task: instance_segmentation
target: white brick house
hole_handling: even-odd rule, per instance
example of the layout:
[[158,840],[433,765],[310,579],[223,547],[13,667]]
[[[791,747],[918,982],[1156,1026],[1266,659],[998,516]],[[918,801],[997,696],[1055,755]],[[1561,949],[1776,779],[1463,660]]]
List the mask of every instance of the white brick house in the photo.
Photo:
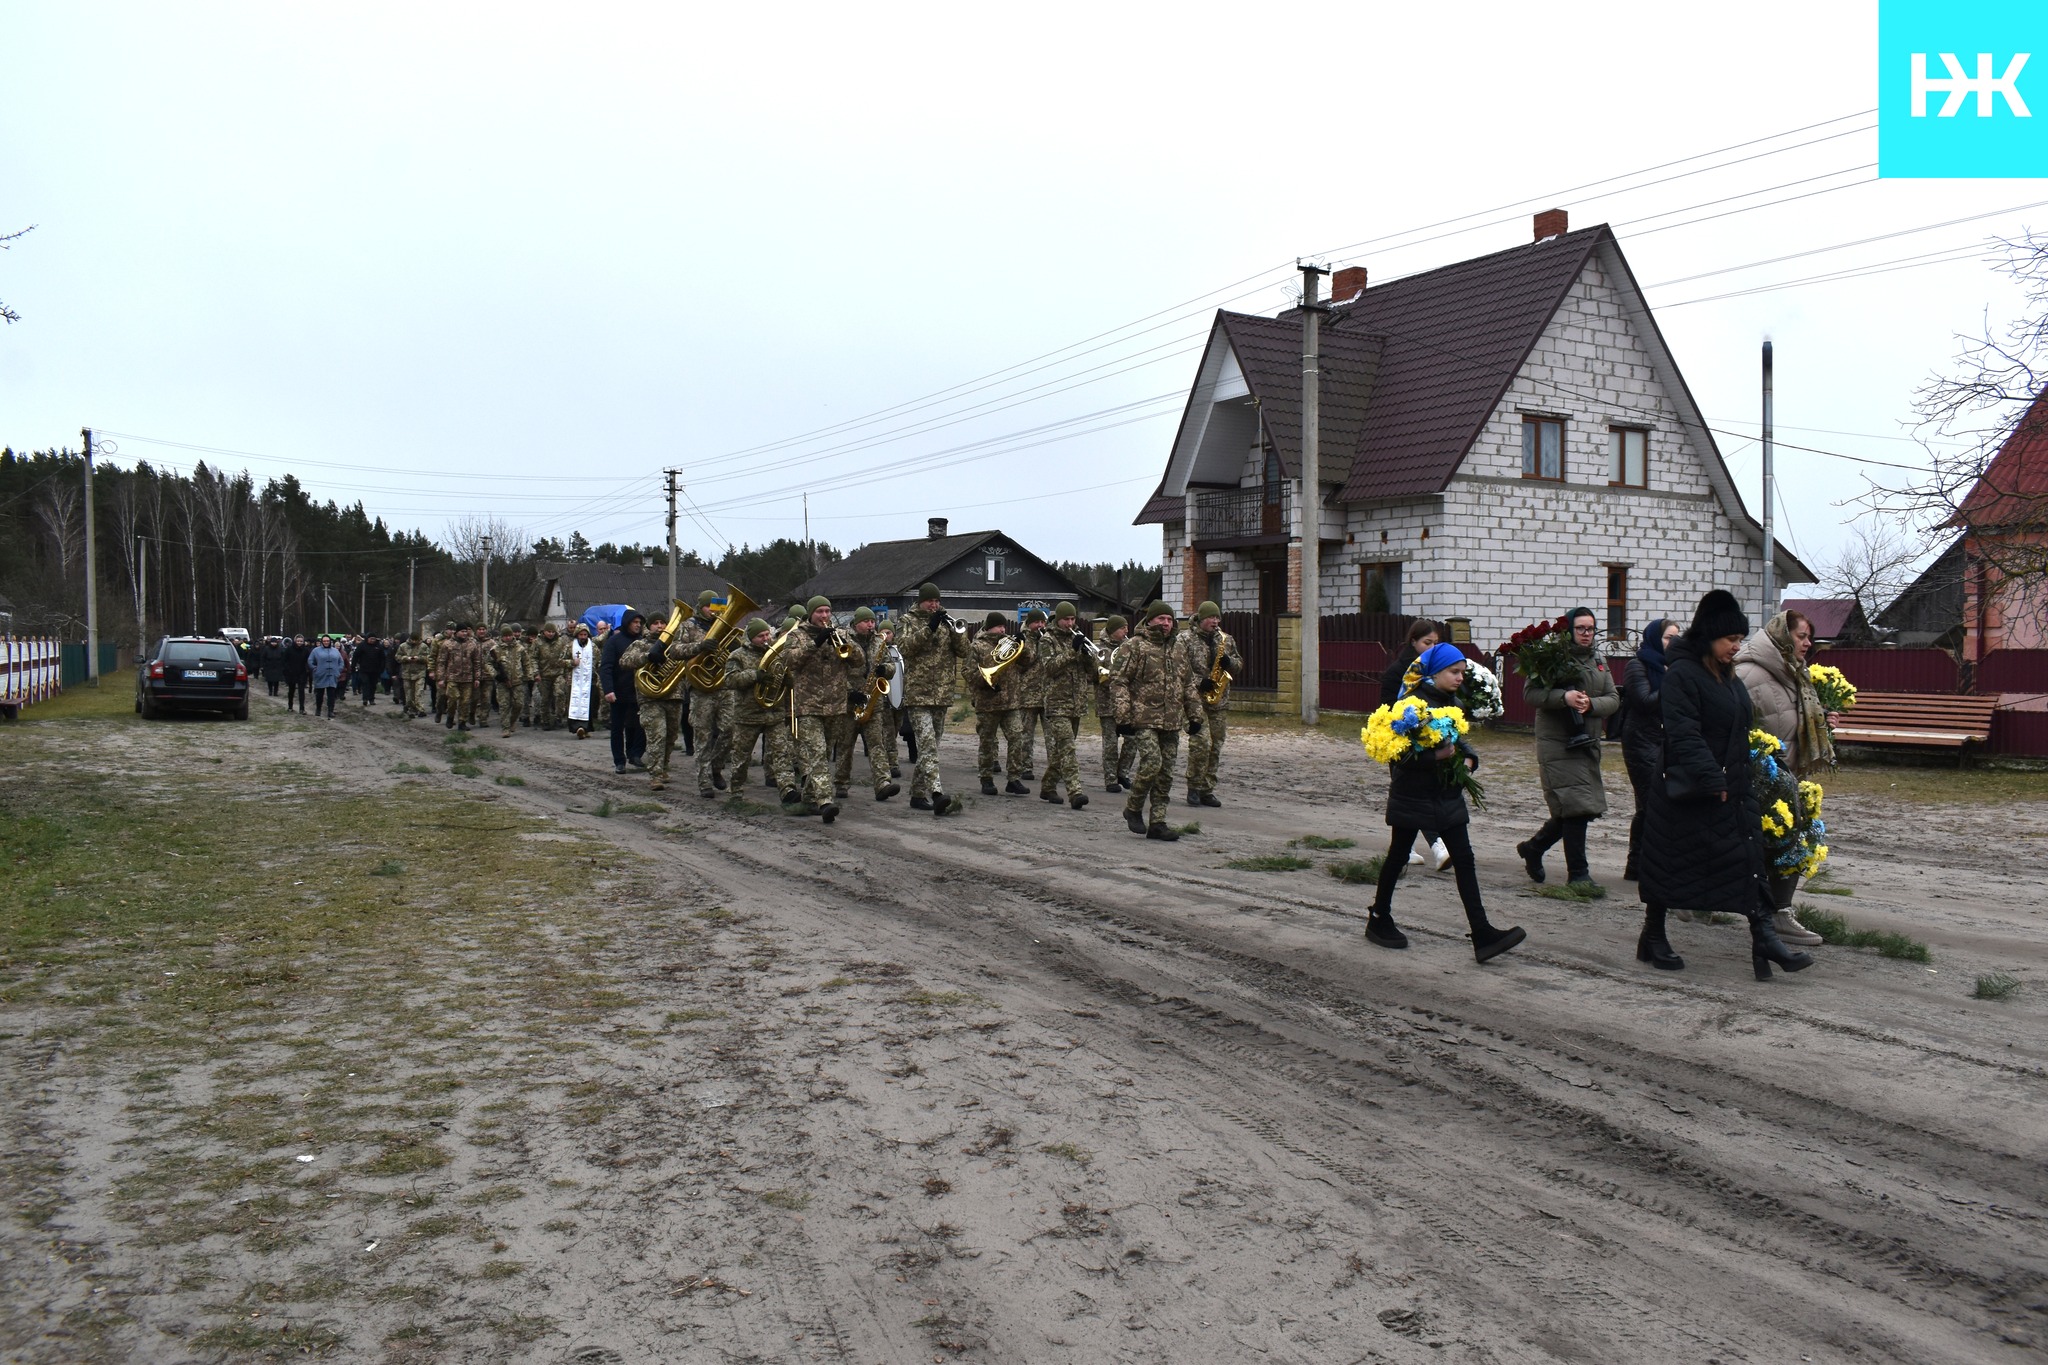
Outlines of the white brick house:
[[[1470,621],[1471,642],[1491,649],[1525,623],[1588,604],[1617,635],[1637,630],[1655,615],[1685,618],[1707,588],[1727,587],[1760,619],[1763,532],[1749,515],[1610,229],[1603,225],[1572,233],[1557,210],[1538,216],[1534,243],[1368,288],[1364,269],[1338,270],[1322,332],[1320,551],[1323,612],[1381,611]],[[1162,525],[1164,596],[1186,608],[1213,597],[1229,612],[1298,613],[1301,314],[1293,309],[1274,318],[1219,312],[1159,487],[1136,521]],[[1778,582],[1811,581],[1812,574],[1781,545],[1777,550]]]

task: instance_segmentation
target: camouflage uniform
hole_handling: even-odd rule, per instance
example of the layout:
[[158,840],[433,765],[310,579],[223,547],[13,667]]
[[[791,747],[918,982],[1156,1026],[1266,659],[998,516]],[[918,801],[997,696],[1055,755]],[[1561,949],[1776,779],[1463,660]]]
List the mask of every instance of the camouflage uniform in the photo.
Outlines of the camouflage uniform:
[[1123,647],[1110,683],[1118,724],[1135,728],[1128,738],[1138,751],[1135,781],[1125,805],[1126,817],[1143,817],[1149,798],[1152,827],[1163,827],[1171,802],[1172,775],[1181,726],[1200,720],[1203,709],[1187,664],[1187,652],[1171,647],[1171,632],[1158,630],[1148,624],[1138,629]]
[[[1117,792],[1129,774],[1135,754],[1118,734],[1114,702],[1109,681],[1101,681],[1095,687],[1095,705],[1102,741],[1102,773],[1106,791]],[[1115,650],[1122,642],[1106,635],[1099,643],[1105,652],[1113,656]]]
[[897,646],[904,658],[903,706],[918,753],[910,787],[913,799],[927,799],[942,789],[938,763],[938,747],[957,688],[960,663],[970,653],[963,633],[951,628],[943,611],[912,614],[898,633]]
[[434,698],[434,719],[440,721],[446,713],[452,711],[451,700],[446,684],[450,671],[449,657],[454,643],[453,633],[445,631],[438,633],[432,642],[429,668],[429,676]]
[[[839,750],[834,771],[835,792],[843,796],[850,786],[855,749],[861,739],[865,739],[872,788],[880,800],[901,790],[889,777],[893,762],[895,726],[886,694],[877,699],[865,728],[858,725],[855,717],[849,717],[844,746]],[[885,683],[893,675],[895,666],[885,658],[888,651],[879,629],[861,633],[858,620],[850,634],[860,652],[857,658],[849,663],[849,690],[863,693],[863,706],[872,682],[878,678]]]
[[[710,796],[723,782],[731,744],[734,707],[730,695],[721,687],[706,691],[690,684],[688,691],[688,711],[697,767],[697,781],[700,794]],[[669,659],[692,659],[709,652],[713,647],[706,634],[714,618],[708,602],[680,628],[668,652]]]
[[551,730],[566,723],[570,674],[574,665],[573,649],[569,640],[556,634],[551,625],[542,635],[535,654],[535,670],[537,677],[537,718],[543,729]]
[[446,722],[449,727],[467,730],[475,709],[475,697],[483,671],[483,651],[476,641],[458,635],[449,645],[443,662],[444,674],[442,689],[447,695]]
[[970,646],[968,692],[975,711],[978,744],[977,771],[984,794],[992,792],[999,735],[1005,744],[1005,771],[1011,776],[1006,788],[1013,794],[1024,794],[1026,789],[1017,775],[1026,770],[1021,702],[1024,678],[1035,662],[1031,641],[1020,641],[1024,653],[1005,669],[993,690],[982,682],[979,669],[992,666],[1003,639],[986,633],[976,637]]
[[[1204,724],[1200,733],[1190,737],[1188,745],[1187,792],[1190,803],[1201,803],[1204,796],[1213,796],[1227,731],[1228,700],[1222,707],[1203,706],[1201,714]],[[1243,672],[1243,661],[1233,638],[1219,627],[1212,635],[1196,627],[1183,632],[1174,643],[1183,652],[1199,693],[1208,681],[1220,653],[1227,676],[1234,678]]]
[[431,647],[416,635],[397,646],[396,659],[403,688],[404,705],[403,714],[409,720],[425,713],[421,703],[424,679],[432,652]]
[[805,624],[797,628],[785,650],[789,660],[793,707],[797,722],[796,766],[805,801],[819,809],[832,805],[831,734],[851,717],[848,662],[839,657],[837,646],[842,633],[836,627]]
[[1040,793],[1043,800],[1056,801],[1063,785],[1070,803],[1076,810],[1087,804],[1087,797],[1080,790],[1080,772],[1077,754],[1077,730],[1087,711],[1096,673],[1093,661],[1078,645],[1085,636],[1058,623],[1040,635],[1034,676],[1041,679],[1043,721],[1046,737],[1046,771]]
[[[1046,680],[1040,671],[1034,668],[1021,679],[1019,710],[1023,731],[1022,768],[1010,767],[1008,771],[1010,776],[1026,781],[1035,779],[1037,739],[1042,719],[1046,685]],[[1034,658],[1042,657],[1048,627],[1027,622],[1016,628],[1025,640],[1033,645]]]
[[[645,736],[646,746],[642,762],[649,774],[652,789],[660,790],[666,787],[673,750],[680,736],[683,701],[679,693],[664,699],[641,694],[637,700],[639,721]],[[661,647],[657,630],[645,629],[621,654],[618,667],[629,675],[656,660],[655,650]],[[671,652],[676,646],[672,643],[667,647]]]
[[796,790],[792,738],[785,710],[761,707],[755,699],[754,687],[761,677],[759,662],[762,651],[747,643],[736,646],[727,658],[724,691],[731,698],[733,710],[731,789],[736,793],[746,785],[748,763],[756,746],[765,740],[764,776],[769,785],[786,796]]
[[518,634],[508,628],[491,648],[490,668],[496,702],[501,711],[502,735],[511,736],[523,716],[525,684],[534,676],[532,662]]

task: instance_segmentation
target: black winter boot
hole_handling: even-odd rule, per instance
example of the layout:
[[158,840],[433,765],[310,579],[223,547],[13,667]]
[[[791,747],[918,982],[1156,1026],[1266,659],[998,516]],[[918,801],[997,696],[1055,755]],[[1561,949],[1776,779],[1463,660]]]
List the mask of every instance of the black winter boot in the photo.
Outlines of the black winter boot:
[[928,811],[932,809],[932,804],[929,798],[921,795],[914,795],[910,802],[910,808],[919,811]]
[[998,793],[992,777],[983,777],[980,781],[980,794],[987,796],[993,796]]
[[1142,810],[1134,810],[1126,807],[1124,814],[1127,826],[1133,834],[1145,835],[1148,828]]
[[1476,962],[1483,963],[1516,947],[1526,939],[1526,932],[1520,927],[1497,929],[1487,924],[1473,928],[1472,933]]
[[1807,953],[1790,951],[1778,936],[1772,922],[1771,912],[1767,909],[1759,913],[1752,913],[1749,918],[1752,946],[1752,962],[1755,979],[1768,982],[1772,976],[1771,966],[1774,962],[1788,972],[1797,972],[1813,965],[1814,959]]
[[1395,950],[1406,949],[1409,945],[1409,940],[1393,921],[1390,909],[1373,908],[1370,912],[1365,935],[1368,942],[1380,947]]
[[1647,963],[1660,970],[1674,971],[1684,969],[1683,959],[1671,948],[1666,933],[1666,912],[1661,906],[1650,906],[1645,909],[1644,924],[1638,940],[1636,955],[1639,962]]
[[1147,839],[1171,842],[1179,840],[1180,834],[1162,821],[1149,825],[1145,831]]

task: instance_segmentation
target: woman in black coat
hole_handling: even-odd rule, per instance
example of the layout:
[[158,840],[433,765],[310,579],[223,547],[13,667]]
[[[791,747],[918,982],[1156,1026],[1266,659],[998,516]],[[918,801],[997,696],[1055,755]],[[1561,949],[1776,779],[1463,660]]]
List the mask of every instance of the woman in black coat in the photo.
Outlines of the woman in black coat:
[[[1391,765],[1386,820],[1393,830],[1391,846],[1382,860],[1366,933],[1367,940],[1386,949],[1405,949],[1409,941],[1391,918],[1392,895],[1418,830],[1433,829],[1448,847],[1477,959],[1481,964],[1517,946],[1527,936],[1522,928],[1497,929],[1489,923],[1482,903],[1468,828],[1470,818],[1462,790],[1456,785],[1449,765],[1462,762],[1470,771],[1478,766],[1478,756],[1462,738],[1431,753],[1402,758]],[[1454,645],[1435,644],[1419,657],[1422,679],[1412,691],[1431,707],[1453,706],[1466,671],[1466,659]]]
[[261,677],[267,685],[269,695],[274,696],[278,693],[279,684],[284,680],[287,655],[287,647],[279,637],[271,636],[264,640],[258,656]]
[[1661,696],[1667,664],[1666,650],[1683,633],[1681,625],[1658,618],[1646,625],[1637,654],[1627,665],[1622,683],[1621,738],[1625,766],[1635,797],[1635,809],[1630,825],[1624,880],[1636,881],[1643,815],[1648,792],[1660,781],[1663,761],[1664,733],[1661,710]]
[[1637,950],[1638,959],[1660,969],[1677,970],[1685,965],[1669,945],[1664,924],[1668,908],[1740,914],[1749,920],[1756,979],[1769,981],[1773,961],[1793,972],[1813,964],[1810,956],[1788,950],[1772,928],[1773,907],[1766,882],[1760,808],[1753,791],[1748,737],[1754,713],[1749,693],[1732,669],[1733,660],[1750,628],[1734,596],[1718,588],[1704,596],[1686,633],[1672,645],[1661,698],[1664,750],[1661,781],[1651,785],[1644,818],[1638,889],[1647,911]]
[[295,635],[291,644],[286,647],[283,671],[287,687],[287,711],[296,707],[303,715],[310,690],[310,669],[309,658],[312,647],[303,635]]

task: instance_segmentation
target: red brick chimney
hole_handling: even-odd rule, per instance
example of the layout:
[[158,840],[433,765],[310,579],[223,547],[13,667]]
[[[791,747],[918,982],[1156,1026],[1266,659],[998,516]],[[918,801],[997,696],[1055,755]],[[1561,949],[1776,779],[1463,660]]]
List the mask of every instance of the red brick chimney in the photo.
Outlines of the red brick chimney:
[[1564,234],[1569,231],[1568,214],[1566,210],[1554,208],[1534,214],[1533,224],[1534,240],[1539,242],[1547,238]]
[[1368,283],[1368,269],[1361,266],[1340,268],[1331,276],[1330,302],[1341,304],[1348,301],[1366,290]]

